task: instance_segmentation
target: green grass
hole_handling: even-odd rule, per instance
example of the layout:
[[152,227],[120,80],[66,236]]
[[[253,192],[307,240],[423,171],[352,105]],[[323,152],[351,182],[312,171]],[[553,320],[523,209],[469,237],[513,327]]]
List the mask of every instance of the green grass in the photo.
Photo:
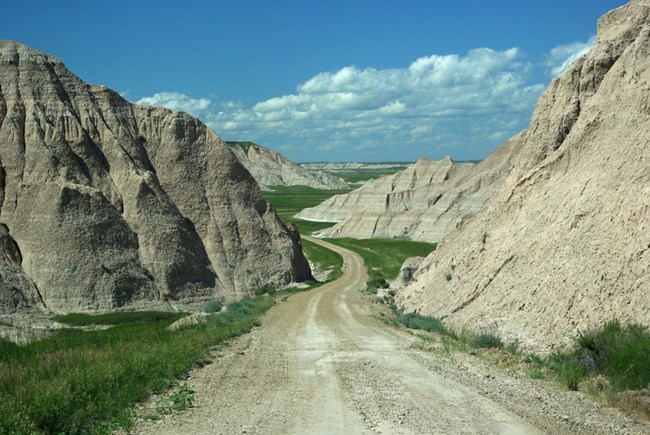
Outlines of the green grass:
[[262,192],[265,199],[273,204],[281,218],[291,217],[303,209],[308,207],[312,207],[317,205],[334,195],[348,193],[352,189],[341,189],[327,190],[317,189],[305,186],[274,186],[272,191],[266,191]]
[[450,335],[450,333],[441,321],[435,317],[423,316],[416,313],[410,313],[406,314],[399,314],[395,317],[397,321],[408,328],[412,329],[421,330],[443,334]]
[[75,326],[106,325],[116,325],[128,323],[151,322],[167,320],[176,320],[187,315],[187,313],[163,312],[146,312],[118,312],[95,315],[79,313],[73,313],[65,315],[60,315],[54,316],[54,320],[68,325]]
[[477,348],[503,348],[504,344],[500,337],[496,335],[487,333],[480,333],[475,335],[470,338],[469,343],[472,347]]
[[[96,433],[117,425],[127,430],[131,423],[131,409],[135,403],[167,388],[188,371],[198,359],[205,357],[211,347],[246,332],[259,323],[259,316],[266,312],[275,302],[274,298],[259,296],[231,304],[226,312],[211,316],[206,324],[170,331],[165,328],[175,320],[167,315],[158,317],[147,314],[149,320],[131,321],[132,313],[115,313],[111,321],[115,326],[105,330],[82,331],[78,330],[64,330],[52,337],[20,347],[0,339],[0,433]],[[104,323],[105,319],[93,322],[84,315],[79,323],[89,324]]]
[[306,240],[302,240],[303,251],[308,260],[317,265],[320,270],[331,270],[327,280],[333,280],[341,276],[342,272],[343,260],[341,256],[330,250],[321,246]]
[[371,292],[376,292],[376,288],[387,287],[387,281],[396,278],[403,263],[407,258],[415,256],[425,256],[436,249],[436,244],[403,240],[385,239],[359,239],[344,238],[340,239],[328,239],[329,242],[343,247],[358,253],[363,258],[368,269],[369,280],[367,289]]
[[293,223],[298,229],[301,234],[307,235],[311,235],[321,230],[332,227],[336,224],[332,222],[323,222],[309,221],[293,218],[283,218],[283,220]]
[[556,352],[549,357],[549,365],[558,372],[560,378],[569,389],[577,389],[579,384],[589,376],[595,376],[602,375],[608,379],[612,388],[617,391],[632,390],[641,390],[650,386],[650,333],[647,326],[636,324],[623,325],[617,320],[609,322],[599,329],[591,330],[584,334],[578,339],[576,349]]
[[294,218],[294,215],[305,208],[316,206],[332,196],[339,194],[349,193],[352,189],[342,189],[326,190],[316,189],[305,186],[275,186],[272,191],[266,191],[262,192],[264,198],[274,206],[282,220],[295,224],[301,234],[309,235],[317,231],[333,226],[336,223],[330,222],[313,222]]

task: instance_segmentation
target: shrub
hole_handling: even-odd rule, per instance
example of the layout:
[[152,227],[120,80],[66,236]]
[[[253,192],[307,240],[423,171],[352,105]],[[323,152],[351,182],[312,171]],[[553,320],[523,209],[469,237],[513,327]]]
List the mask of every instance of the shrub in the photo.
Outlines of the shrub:
[[646,388],[650,385],[650,334],[647,327],[639,324],[633,324],[622,326],[618,320],[612,320],[598,330],[591,330],[580,336],[576,342],[577,346],[574,350],[554,353],[549,358],[550,365],[569,389],[577,389],[579,383],[589,375],[595,376],[602,375],[606,377],[614,390],[640,390]]
[[195,399],[195,392],[188,387],[187,382],[186,384],[181,385],[179,389],[167,397],[163,397],[157,400],[156,412],[159,414],[171,414],[175,412],[181,412],[193,406]]
[[389,287],[389,284],[385,278],[381,277],[375,277],[377,278],[370,279],[367,284],[366,290],[367,292],[372,294],[376,294],[378,289],[384,289]]
[[254,296],[262,296],[266,294],[270,295],[271,296],[275,295],[277,291],[276,290],[273,286],[269,285],[265,285],[255,290],[254,294],[256,295]]
[[622,326],[618,320],[608,322],[601,330],[592,330],[580,336],[578,340],[578,358],[585,367],[596,373],[604,374],[609,379],[616,390],[639,390],[647,387],[650,383],[650,334],[647,327],[639,324],[633,324]]
[[448,335],[449,333],[442,322],[438,318],[423,316],[416,313],[409,313],[407,314],[401,314],[397,316],[397,321],[408,328],[440,333]]
[[475,348],[503,348],[503,343],[500,337],[493,334],[486,333],[482,333],[472,337],[470,341],[470,345]]
[[215,313],[220,312],[223,307],[223,303],[219,301],[215,300],[211,300],[206,302],[202,305],[202,311],[205,313]]

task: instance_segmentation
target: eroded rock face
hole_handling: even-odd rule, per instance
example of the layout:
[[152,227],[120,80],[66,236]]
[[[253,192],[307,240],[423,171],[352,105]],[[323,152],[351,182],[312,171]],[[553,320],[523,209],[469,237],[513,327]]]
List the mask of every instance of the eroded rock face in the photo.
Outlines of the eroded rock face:
[[610,12],[599,21],[597,45],[551,83],[539,101],[529,128],[522,138],[512,169],[480,213],[471,221],[446,237],[418,269],[413,283],[397,294],[397,302],[407,310],[438,317],[451,324],[495,332],[510,340],[517,339],[525,346],[542,352],[556,345],[569,344],[578,332],[613,319],[650,324],[650,70],[650,1],[634,0],[627,5]]
[[249,142],[227,142],[230,149],[256,180],[262,189],[269,189],[275,186],[288,186],[301,185],[319,189],[345,189],[349,187],[343,179],[322,171],[308,169],[291,161],[280,154],[268,148]]
[[[264,284],[280,285],[310,277],[309,267],[301,252],[298,236],[280,221],[271,206],[262,199],[257,184],[217,135],[196,119],[184,113],[131,104],[109,89],[84,83],[55,58],[8,40],[0,43],[0,164],[3,176],[0,197],[0,221],[4,226],[1,250],[6,258],[0,293],[0,313],[42,306],[54,312],[140,308],[190,307],[213,297],[237,298]],[[20,289],[21,303],[6,288]],[[19,256],[11,252],[14,245],[18,248]]]
[[482,208],[503,176],[511,168],[513,151],[522,135],[518,135],[503,144],[487,159],[476,165],[463,165],[454,163],[449,157],[439,161],[434,161],[424,158],[402,171],[370,181],[354,191],[344,195],[336,195],[315,207],[302,210],[298,215],[301,219],[332,222],[339,222],[334,226],[322,231],[321,235],[329,237],[380,238],[404,238],[435,243],[462,225]]

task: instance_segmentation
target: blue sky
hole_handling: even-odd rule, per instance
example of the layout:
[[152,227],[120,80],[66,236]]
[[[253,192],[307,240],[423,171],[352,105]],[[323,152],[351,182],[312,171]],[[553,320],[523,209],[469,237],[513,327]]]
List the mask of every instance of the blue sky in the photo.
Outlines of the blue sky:
[[160,105],[195,114],[226,140],[251,140],[277,150],[296,161],[401,161],[428,158],[480,159],[513,134],[527,127],[538,97],[567,59],[593,45],[598,17],[626,1],[620,0],[455,0],[446,1],[330,0],[102,1],[0,0],[2,15],[1,39],[13,39],[56,56],[85,81],[108,86],[133,102]]

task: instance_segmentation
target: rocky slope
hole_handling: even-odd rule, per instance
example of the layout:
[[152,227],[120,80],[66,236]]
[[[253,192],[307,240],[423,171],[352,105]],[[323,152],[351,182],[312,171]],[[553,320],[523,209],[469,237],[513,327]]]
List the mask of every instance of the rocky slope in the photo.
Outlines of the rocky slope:
[[520,139],[512,170],[489,200],[484,209],[465,225],[445,238],[436,251],[425,260],[415,273],[414,282],[398,293],[396,301],[408,311],[437,316],[450,324],[497,333],[509,340],[519,339],[526,347],[547,351],[552,345],[569,343],[578,332],[613,319],[650,324],[650,92],[650,0],[633,0],[628,4],[609,13],[598,22],[597,44],[551,84],[539,100],[529,128]]
[[57,312],[118,309],[187,307],[215,297],[236,298],[266,283],[281,285],[310,277],[309,267],[302,254],[297,233],[280,221],[271,206],[262,199],[257,184],[216,134],[190,115],[161,108],[132,105],[108,88],[85,84],[55,58],[9,40],[0,42],[0,254],[0,313],[46,310]]
[[381,238],[405,238],[421,241],[436,242],[460,226],[481,209],[502,177],[511,166],[511,156],[520,135],[503,144],[487,159],[476,165],[456,164],[448,157],[439,161],[422,159],[400,172],[370,181],[349,194],[334,196],[318,206],[301,211],[297,217],[308,220],[339,222],[335,226],[322,231],[322,235],[330,237]]
[[319,189],[345,189],[349,187],[343,179],[322,171],[307,169],[294,163],[278,153],[268,148],[249,142],[227,142],[230,149],[256,180],[263,190],[269,189],[273,186],[285,186],[302,185]]

